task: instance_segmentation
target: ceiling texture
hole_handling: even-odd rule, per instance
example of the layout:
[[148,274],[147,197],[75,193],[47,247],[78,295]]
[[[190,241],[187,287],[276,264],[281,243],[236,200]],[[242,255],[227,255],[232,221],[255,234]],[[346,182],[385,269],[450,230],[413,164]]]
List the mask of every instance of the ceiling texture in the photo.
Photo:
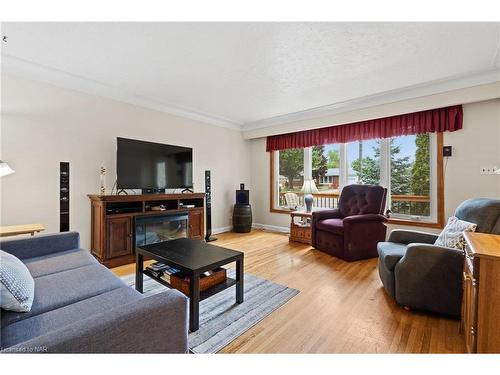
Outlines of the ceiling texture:
[[424,86],[427,94],[500,80],[500,23],[2,23],[2,35],[7,36],[7,42],[2,43],[2,71],[68,88],[201,120],[211,124],[246,130],[287,121],[296,114],[313,115],[320,110],[340,111],[369,105],[369,98],[387,98],[393,101],[399,92],[413,92],[416,97]]

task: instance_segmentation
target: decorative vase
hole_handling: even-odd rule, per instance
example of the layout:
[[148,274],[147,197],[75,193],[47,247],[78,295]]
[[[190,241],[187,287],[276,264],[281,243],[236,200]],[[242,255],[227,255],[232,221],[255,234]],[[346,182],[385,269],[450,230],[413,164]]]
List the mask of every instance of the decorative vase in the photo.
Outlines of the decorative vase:
[[312,211],[313,197],[311,194],[308,194],[304,196],[304,202],[306,206],[306,212],[308,212],[308,213]]

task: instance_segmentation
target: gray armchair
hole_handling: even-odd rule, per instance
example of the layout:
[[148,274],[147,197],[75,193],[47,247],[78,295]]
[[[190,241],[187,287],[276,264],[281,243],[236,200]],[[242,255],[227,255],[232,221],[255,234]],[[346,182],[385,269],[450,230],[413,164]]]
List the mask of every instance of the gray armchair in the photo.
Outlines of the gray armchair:
[[[423,232],[407,230],[393,230],[390,235],[388,241],[378,243],[377,249],[379,254],[379,275],[388,294],[400,304],[414,309],[454,316],[460,316],[462,293],[462,277],[464,257],[462,251],[434,245],[437,235]],[[458,218],[477,224],[477,232],[500,234],[500,200],[480,198],[466,200],[457,209],[455,214]]]

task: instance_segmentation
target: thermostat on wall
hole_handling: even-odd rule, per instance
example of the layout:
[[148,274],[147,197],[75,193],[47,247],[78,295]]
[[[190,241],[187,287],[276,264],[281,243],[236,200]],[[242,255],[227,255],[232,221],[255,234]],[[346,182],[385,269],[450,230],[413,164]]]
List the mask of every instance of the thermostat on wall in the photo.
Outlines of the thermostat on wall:
[[443,146],[443,157],[451,157],[452,155],[452,146]]

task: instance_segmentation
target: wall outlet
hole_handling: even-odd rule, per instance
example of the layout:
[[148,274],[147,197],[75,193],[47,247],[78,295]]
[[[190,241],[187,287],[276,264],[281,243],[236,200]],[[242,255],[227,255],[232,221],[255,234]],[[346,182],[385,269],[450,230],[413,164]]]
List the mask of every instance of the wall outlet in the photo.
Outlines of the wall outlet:
[[494,172],[499,168],[496,166],[481,166],[480,169],[480,174],[494,174]]

